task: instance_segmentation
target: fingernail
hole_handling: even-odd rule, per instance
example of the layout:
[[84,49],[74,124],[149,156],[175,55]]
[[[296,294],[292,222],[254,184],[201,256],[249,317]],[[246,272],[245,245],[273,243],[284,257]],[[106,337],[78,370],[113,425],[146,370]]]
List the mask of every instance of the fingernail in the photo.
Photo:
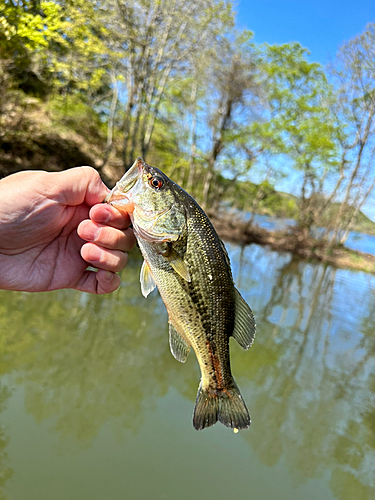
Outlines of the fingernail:
[[106,224],[110,222],[111,220],[111,216],[110,212],[107,212],[107,215],[103,218],[103,222]]
[[92,212],[90,210],[90,218],[96,222],[102,224],[108,224],[111,220],[112,217],[111,212],[111,206],[95,205],[97,206],[93,207]]
[[91,262],[100,262],[103,254],[103,251],[99,248],[93,245],[92,246],[90,245],[89,255],[88,256],[88,260]]
[[100,228],[97,228],[92,225],[87,224],[83,233],[84,239],[85,239],[89,241],[95,241],[97,238],[99,234]]
[[104,224],[108,224],[111,220],[111,214],[109,210],[106,210],[105,216],[104,214],[100,219],[101,219],[100,222]]

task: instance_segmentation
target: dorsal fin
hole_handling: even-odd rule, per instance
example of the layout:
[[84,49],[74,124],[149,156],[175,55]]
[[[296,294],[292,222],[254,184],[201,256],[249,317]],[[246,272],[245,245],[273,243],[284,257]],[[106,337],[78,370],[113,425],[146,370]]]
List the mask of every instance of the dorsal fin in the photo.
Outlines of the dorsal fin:
[[238,343],[242,348],[246,350],[250,348],[254,340],[256,333],[256,326],[254,316],[251,309],[242,297],[239,291],[235,288],[235,315],[234,328],[232,336]]
[[222,248],[224,256],[225,261],[227,266],[229,270],[231,270],[230,259],[225,245],[223,241],[220,239],[221,248]]

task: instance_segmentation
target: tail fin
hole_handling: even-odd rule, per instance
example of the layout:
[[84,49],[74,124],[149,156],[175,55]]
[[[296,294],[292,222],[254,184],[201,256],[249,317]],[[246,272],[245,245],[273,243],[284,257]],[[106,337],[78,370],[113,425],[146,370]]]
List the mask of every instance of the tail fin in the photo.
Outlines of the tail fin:
[[231,386],[222,390],[212,389],[202,389],[202,383],[200,384],[195,403],[193,419],[193,425],[196,430],[200,430],[215,424],[218,420],[228,427],[239,429],[244,429],[249,427],[251,422],[249,414],[239,390],[234,380]]

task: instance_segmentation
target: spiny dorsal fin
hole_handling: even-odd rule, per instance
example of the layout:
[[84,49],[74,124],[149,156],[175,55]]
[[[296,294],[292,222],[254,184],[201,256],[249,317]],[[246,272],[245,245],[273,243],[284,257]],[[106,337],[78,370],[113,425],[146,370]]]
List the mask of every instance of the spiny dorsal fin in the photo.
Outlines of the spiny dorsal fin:
[[156,285],[154,280],[152,276],[150,268],[144,259],[142,266],[140,274],[141,292],[146,299],[148,295],[155,289]]
[[163,256],[168,262],[175,271],[184,279],[190,283],[191,279],[188,268],[187,268],[185,263],[182,258],[174,249],[170,247],[167,254],[162,254]]
[[254,340],[256,332],[256,327],[254,317],[252,312],[250,308],[241,295],[239,291],[235,288],[235,313],[234,330],[232,335],[241,347],[246,350],[251,346]]
[[221,247],[223,251],[224,256],[226,264],[229,269],[231,269],[230,261],[228,253],[224,243],[221,239],[220,241]]
[[171,323],[169,323],[169,340],[171,352],[175,358],[177,360],[183,363],[185,362],[190,351],[190,346],[188,346]]

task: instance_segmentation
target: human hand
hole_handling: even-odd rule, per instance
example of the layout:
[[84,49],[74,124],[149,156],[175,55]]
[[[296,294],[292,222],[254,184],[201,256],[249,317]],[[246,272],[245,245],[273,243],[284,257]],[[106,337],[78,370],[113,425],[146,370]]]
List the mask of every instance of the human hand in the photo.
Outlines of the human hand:
[[[121,281],[115,273],[124,268],[127,262],[127,251],[136,243],[132,230],[128,228],[130,221],[128,217],[108,204],[100,204],[108,192],[97,171],[90,167],[77,167],[63,172],[51,173],[40,171],[27,171],[14,174],[0,180],[0,289],[36,292],[67,288],[71,288],[92,293],[108,293],[117,289]],[[98,268],[97,272],[87,270],[88,265]]]

